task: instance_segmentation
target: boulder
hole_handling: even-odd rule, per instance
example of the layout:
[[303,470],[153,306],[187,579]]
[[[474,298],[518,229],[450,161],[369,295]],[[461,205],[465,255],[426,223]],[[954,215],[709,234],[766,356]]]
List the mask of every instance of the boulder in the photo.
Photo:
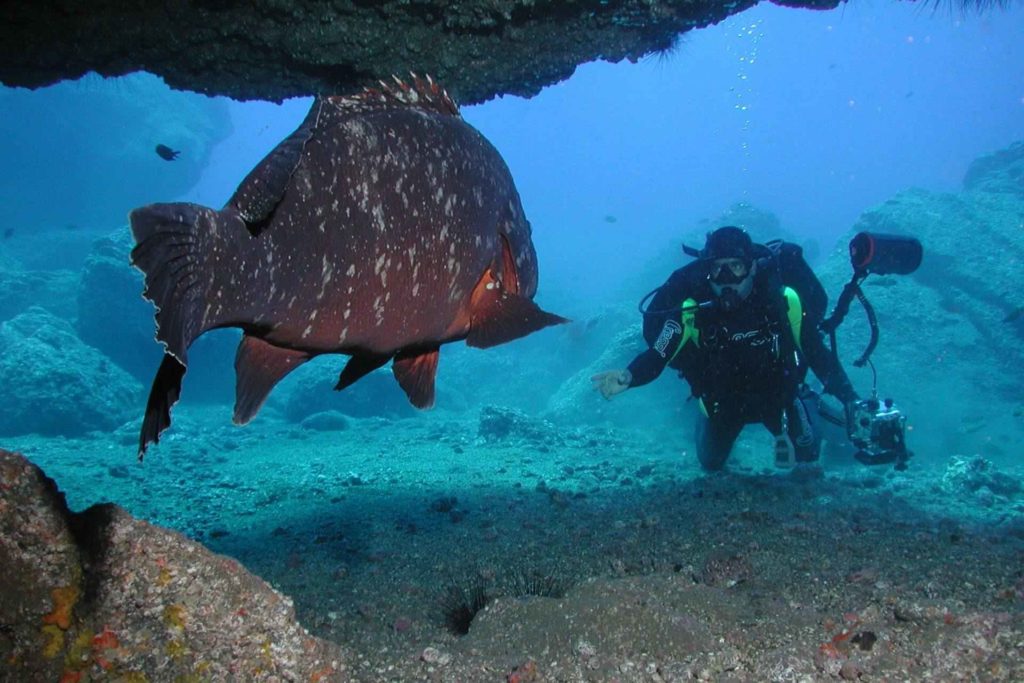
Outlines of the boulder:
[[77,273],[67,270],[44,271],[26,270],[16,266],[5,267],[0,263],[0,321],[11,319],[32,306],[40,306],[53,314],[66,320],[72,320],[75,314],[75,291],[78,285]]
[[77,294],[77,333],[84,342],[100,350],[139,381],[148,383],[162,359],[162,347],[155,339],[154,307],[141,296],[144,286],[142,274],[130,266],[129,259],[132,242],[128,228],[123,228],[95,241],[83,267]]
[[675,371],[667,368],[658,379],[648,385],[628,390],[611,401],[605,401],[595,390],[590,377],[600,372],[626,368],[636,355],[646,348],[638,321],[617,333],[600,356],[566,380],[550,398],[547,405],[546,418],[565,424],[605,424],[640,427],[682,429],[688,434],[695,415],[692,410],[696,403],[687,400],[689,393],[688,385],[677,377]]
[[964,178],[963,185],[966,190],[1014,194],[1024,197],[1024,141],[1019,141],[1007,148],[979,158],[971,163]]
[[334,411],[352,417],[378,417],[393,418],[410,417],[416,412],[395,380],[389,366],[370,373],[351,386],[342,391],[333,390],[341,370],[347,360],[344,356],[331,355],[316,359],[300,367],[288,376],[270,396],[270,404],[279,408],[289,422],[300,423],[314,414]]
[[[142,296],[144,285],[141,273],[129,264],[133,241],[126,227],[94,241],[82,271],[77,301],[77,331],[83,341],[101,351],[148,388],[162,357],[163,347],[155,338],[155,307]],[[236,330],[216,330],[205,334],[195,341],[190,350],[188,372],[185,379],[182,397],[185,402],[231,402],[234,396],[234,356],[240,333]]]
[[110,431],[139,414],[144,397],[141,385],[97,350],[80,341],[69,323],[38,307],[33,307],[14,318],[0,324],[0,386],[4,387],[4,400],[0,402],[0,434],[11,435],[33,433],[48,435],[79,435],[93,430]]
[[37,681],[77,680],[201,680],[302,681],[337,680],[344,676],[345,656],[340,646],[313,637],[297,622],[291,600],[229,558],[215,554],[185,536],[135,519],[117,505],[96,505],[79,514],[70,512],[55,484],[40,469],[19,455],[0,449],[0,576],[0,644],[7,680]]

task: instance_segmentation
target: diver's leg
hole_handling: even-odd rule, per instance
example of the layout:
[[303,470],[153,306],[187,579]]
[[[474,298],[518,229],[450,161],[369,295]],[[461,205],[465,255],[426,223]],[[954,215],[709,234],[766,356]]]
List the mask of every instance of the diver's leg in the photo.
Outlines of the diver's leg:
[[816,462],[819,458],[822,438],[819,421],[818,404],[820,397],[804,384],[790,405],[786,407],[787,421],[787,430],[794,448],[796,462]]
[[717,471],[723,469],[732,447],[743,426],[743,421],[718,414],[711,420],[700,411],[697,416],[696,429],[696,445],[698,458],[703,469],[707,471]]

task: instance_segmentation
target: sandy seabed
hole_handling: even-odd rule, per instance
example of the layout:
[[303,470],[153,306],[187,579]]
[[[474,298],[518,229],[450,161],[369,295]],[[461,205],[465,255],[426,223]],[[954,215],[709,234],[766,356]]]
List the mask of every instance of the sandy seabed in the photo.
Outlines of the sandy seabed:
[[883,681],[1024,680],[1024,496],[1021,471],[992,472],[966,459],[918,455],[905,472],[825,461],[819,470],[779,472],[770,465],[770,445],[750,427],[738,443],[727,474],[703,475],[687,452],[686,429],[664,441],[640,430],[559,428],[542,422],[528,434],[482,437],[476,417],[438,411],[408,420],[348,420],[347,428],[323,431],[281,422],[270,412],[245,429],[232,428],[226,408],[185,407],[176,411],[174,426],[141,465],[134,460],[135,431],[73,440],[26,437],[5,440],[4,447],[24,453],[59,483],[75,511],[102,500],[117,503],[139,518],[178,530],[241,562],[294,600],[300,621],[314,634],[343,644],[349,653],[348,674],[355,681]]

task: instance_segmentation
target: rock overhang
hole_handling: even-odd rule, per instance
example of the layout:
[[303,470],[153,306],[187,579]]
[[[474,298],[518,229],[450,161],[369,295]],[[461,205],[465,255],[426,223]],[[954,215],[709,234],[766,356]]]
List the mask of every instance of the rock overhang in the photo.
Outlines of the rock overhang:
[[[173,88],[235,98],[279,101],[289,97],[354,91],[391,74],[430,73],[463,104],[477,103],[505,94],[532,96],[543,87],[569,77],[579,64],[596,60],[636,60],[653,53],[670,50],[681,33],[716,23],[755,4],[757,0],[590,0],[568,1],[520,0],[268,0],[250,4],[233,0],[145,1],[128,5],[110,0],[42,0],[32,3],[8,3],[0,27],[0,83],[33,89],[93,72],[108,77],[144,70],[159,75]],[[837,7],[842,0],[782,0],[781,5],[823,9]]]

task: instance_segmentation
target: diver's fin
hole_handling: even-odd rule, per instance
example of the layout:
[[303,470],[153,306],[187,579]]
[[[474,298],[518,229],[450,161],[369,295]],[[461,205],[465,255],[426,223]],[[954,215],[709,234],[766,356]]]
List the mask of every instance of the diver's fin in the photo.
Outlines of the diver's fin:
[[569,322],[568,320],[540,309],[532,300],[506,291],[489,270],[478,284],[472,296],[470,329],[466,341],[470,347],[489,348],[525,336],[547,326]]
[[406,394],[413,405],[418,408],[428,408],[433,406],[435,394],[435,378],[438,362],[438,346],[430,350],[406,353],[400,353],[395,357],[392,367],[393,372],[399,384]]
[[247,424],[256,414],[262,406],[273,387],[286,375],[311,357],[309,353],[275,346],[259,338],[246,334],[240,343],[236,355],[235,365],[236,375],[236,397],[233,422],[239,425]]
[[391,355],[376,355],[360,354],[351,357],[340,374],[338,382],[334,388],[338,391],[343,390],[366,375],[387,363],[391,359]]
[[304,146],[316,129],[325,104],[323,98],[318,96],[301,125],[290,135],[279,143],[242,181],[229,201],[228,206],[235,208],[244,220],[251,234],[258,235],[264,228],[283,196],[290,180],[299,163]]
[[[242,228],[242,223],[234,213],[224,214],[200,205],[185,203],[163,203],[137,208],[130,213],[130,225],[136,244],[131,253],[131,264],[143,272],[145,284],[143,296],[156,305],[157,339],[165,344],[166,352],[176,357],[182,365],[187,365],[187,350],[192,341],[206,330],[216,326],[219,321],[207,318],[213,307],[206,291],[210,275],[205,272],[207,255],[214,249],[215,233],[233,227]],[[233,219],[237,226],[229,225]]]
[[148,400],[140,434],[138,457],[141,462],[150,443],[158,443],[160,435],[171,423],[170,410],[179,399],[183,377],[187,367],[169,353],[165,353],[163,359],[154,379]]

